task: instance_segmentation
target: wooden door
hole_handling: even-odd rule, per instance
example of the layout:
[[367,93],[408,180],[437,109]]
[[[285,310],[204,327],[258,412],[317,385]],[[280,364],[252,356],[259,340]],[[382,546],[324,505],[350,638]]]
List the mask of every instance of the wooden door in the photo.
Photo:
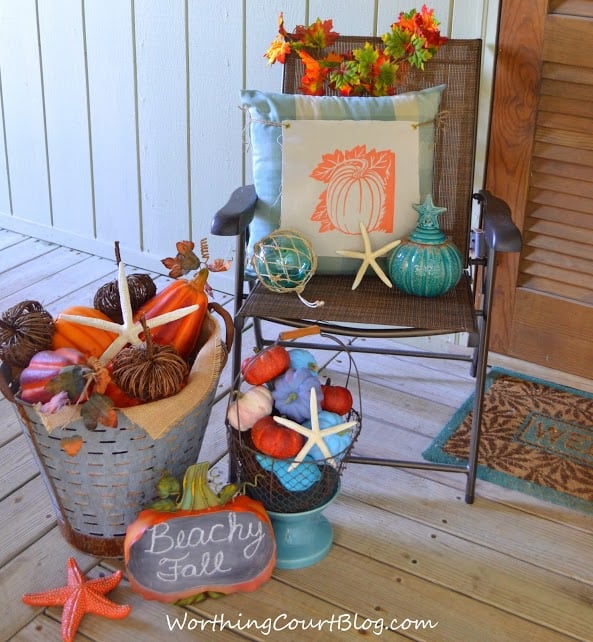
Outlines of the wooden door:
[[495,294],[496,312],[492,317],[491,350],[570,373],[593,379],[593,0],[502,0],[497,63],[486,182],[487,188],[508,202],[524,238],[523,251],[516,255],[501,255]]

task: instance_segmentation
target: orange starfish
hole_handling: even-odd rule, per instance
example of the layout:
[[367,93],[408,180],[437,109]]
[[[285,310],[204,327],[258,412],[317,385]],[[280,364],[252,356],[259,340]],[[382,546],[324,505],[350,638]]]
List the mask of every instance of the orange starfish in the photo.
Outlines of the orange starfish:
[[127,616],[132,608],[128,605],[119,605],[104,597],[104,595],[114,589],[123,577],[121,569],[110,576],[93,579],[87,579],[83,574],[75,559],[69,558],[67,564],[67,586],[61,587],[38,593],[31,593],[23,595],[22,599],[25,604],[36,606],[63,606],[61,626],[62,637],[64,642],[73,642],[80,623],[86,613],[91,613],[111,619],[121,619]]

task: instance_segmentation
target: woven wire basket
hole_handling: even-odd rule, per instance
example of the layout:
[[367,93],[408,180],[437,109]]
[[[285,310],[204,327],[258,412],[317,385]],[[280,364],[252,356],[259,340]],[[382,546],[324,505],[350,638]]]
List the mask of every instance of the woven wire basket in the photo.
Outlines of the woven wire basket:
[[[226,325],[226,343],[221,338],[219,325],[209,313],[206,317],[193,370],[208,378],[208,382],[200,382],[200,394],[195,396],[195,404],[177,423],[154,439],[119,410],[117,428],[99,427],[92,431],[85,428],[80,419],[49,432],[35,407],[12,397],[24,434],[28,441],[52,501],[60,530],[67,541],[83,552],[100,557],[122,557],[126,527],[137,518],[138,513],[156,498],[156,486],[163,472],[167,471],[181,479],[187,467],[197,461],[214,400],[220,375],[226,362],[232,338],[232,320],[228,313],[216,306]],[[75,434],[83,436],[83,445],[74,458],[66,455],[61,447],[61,439]],[[9,398],[16,385],[7,380],[1,391]],[[162,404],[158,401],[145,405]]]
[[[243,431],[234,428],[226,422],[231,467],[238,483],[243,485],[246,494],[262,503],[267,510],[279,513],[293,513],[310,511],[326,503],[336,494],[345,465],[359,435],[362,425],[362,421],[360,380],[355,362],[341,340],[331,335],[323,335],[338,344],[339,348],[347,354],[349,361],[349,367],[345,383],[348,388],[353,383],[357,393],[358,409],[352,409],[343,422],[356,422],[349,430],[351,439],[345,448],[330,458],[314,459],[308,456],[301,462],[296,462],[293,458],[279,459],[263,454],[255,448],[249,430]],[[240,378],[236,383],[235,389],[239,390],[244,383]]]
[[361,429],[360,416],[357,411],[351,411],[348,421],[357,421],[356,426],[351,429],[351,442],[343,451],[327,459],[306,459],[298,464],[293,471],[289,470],[295,459],[277,459],[261,453],[254,447],[249,432],[240,432],[228,425],[229,443],[229,454],[235,463],[239,482],[245,485],[246,494],[262,503],[268,511],[282,513],[294,513],[312,510],[324,504],[333,497],[337,490],[346,459],[352,449]]

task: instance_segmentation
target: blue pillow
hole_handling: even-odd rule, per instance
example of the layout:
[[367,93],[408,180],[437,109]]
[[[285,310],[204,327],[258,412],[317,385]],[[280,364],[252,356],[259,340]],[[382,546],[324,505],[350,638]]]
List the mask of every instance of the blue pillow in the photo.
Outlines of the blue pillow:
[[440,106],[441,95],[446,85],[440,85],[420,91],[385,97],[356,97],[310,96],[264,92],[256,90],[245,90],[241,92],[242,104],[248,109],[250,117],[250,140],[252,156],[253,180],[258,199],[254,219],[250,226],[250,237],[247,252],[251,257],[255,243],[279,227],[281,207],[282,131],[281,123],[285,120],[399,120],[424,123],[419,132],[420,144],[420,164],[419,171],[420,201],[432,192],[434,137],[434,122]]

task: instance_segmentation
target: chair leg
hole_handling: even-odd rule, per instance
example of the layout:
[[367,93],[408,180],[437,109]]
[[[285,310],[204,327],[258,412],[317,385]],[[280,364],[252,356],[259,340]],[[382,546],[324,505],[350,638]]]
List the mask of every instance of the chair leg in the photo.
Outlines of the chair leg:
[[264,340],[262,332],[261,320],[258,318],[253,318],[252,320],[253,324],[253,328],[255,340],[255,345],[258,350],[262,350],[264,347]]
[[465,498],[465,502],[469,504],[473,503],[475,496],[475,490],[482,419],[484,390],[486,378],[488,347],[485,335],[485,328],[482,328],[480,334],[480,345],[477,347],[475,355],[475,381],[474,398],[468,458],[468,466]]
[[469,447],[467,480],[465,502],[471,504],[474,500],[480,441],[482,425],[483,401],[488,359],[490,328],[490,314],[494,289],[496,258],[496,252],[491,247],[488,252],[487,264],[490,268],[484,284],[484,299],[482,315],[479,321],[479,339],[472,366],[475,371],[475,384],[474,403]]

